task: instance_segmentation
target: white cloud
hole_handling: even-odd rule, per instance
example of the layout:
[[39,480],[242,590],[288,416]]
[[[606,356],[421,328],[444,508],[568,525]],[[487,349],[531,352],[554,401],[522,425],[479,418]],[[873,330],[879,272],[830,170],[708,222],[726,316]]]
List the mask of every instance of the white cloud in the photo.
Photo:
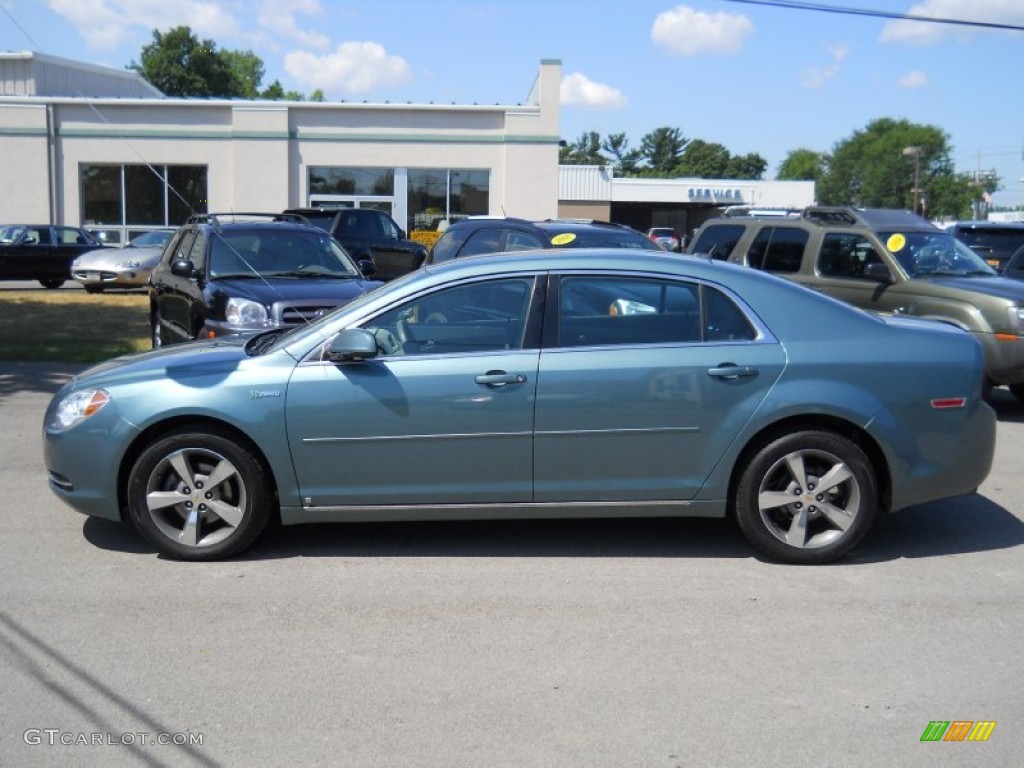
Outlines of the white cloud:
[[311,89],[320,89],[326,94],[342,94],[353,95],[366,93],[376,89],[400,86],[412,81],[412,75],[408,63],[401,57],[388,54],[384,47],[375,42],[346,42],[339,45],[333,53],[319,55],[305,51],[292,51],[285,56],[284,63],[286,72],[299,83]]
[[925,72],[918,70],[912,70],[901,77],[898,81],[898,87],[905,89],[923,88],[927,86],[929,82],[928,76]]
[[[907,15],[981,22],[1024,25],[1024,3],[1019,0],[926,0],[906,10]],[[954,36],[960,39],[966,39],[983,32],[983,28],[953,25],[938,23],[901,20],[888,22],[884,27],[880,36],[880,41],[925,45],[937,43],[948,37]]]
[[657,46],[671,55],[680,56],[692,56],[706,52],[724,54],[731,54],[740,51],[744,42],[754,31],[754,23],[746,15],[722,12],[706,13],[682,4],[671,10],[663,12],[656,17],[650,33],[652,42]]
[[628,105],[628,99],[621,91],[611,86],[595,82],[580,73],[574,73],[564,76],[560,88],[560,96],[562,105],[602,109],[620,109]]
[[810,89],[819,89],[823,87],[838,74],[841,68],[841,64],[847,57],[850,48],[845,44],[838,44],[828,49],[832,60],[829,64],[819,67],[808,67],[801,74],[800,80],[802,87]]
[[300,29],[295,14],[318,16],[324,12],[317,0],[265,0],[259,6],[258,19],[259,25],[274,35],[281,35],[296,41],[304,46],[323,50],[329,48],[330,40],[328,36],[319,32]]
[[198,37],[220,38],[237,36],[240,31],[240,23],[228,9],[226,3],[199,0],[70,0],[48,0],[52,10],[69,21],[78,31],[90,49],[112,49],[133,39],[141,32],[149,33],[154,29],[165,31],[178,25],[188,25]]

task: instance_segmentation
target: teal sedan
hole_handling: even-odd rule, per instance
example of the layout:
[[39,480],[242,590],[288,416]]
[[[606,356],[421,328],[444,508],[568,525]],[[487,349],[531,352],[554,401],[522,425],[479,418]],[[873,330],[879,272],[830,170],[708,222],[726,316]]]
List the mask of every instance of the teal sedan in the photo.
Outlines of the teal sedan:
[[996,416],[981,398],[983,360],[973,336],[946,324],[867,313],[771,275],[724,263],[632,250],[529,251],[462,259],[412,272],[299,328],[186,344],[108,361],[78,376],[55,395],[44,417],[44,443],[50,488],[76,511],[131,523],[162,553],[185,560],[206,560],[236,555],[252,544],[275,516],[283,523],[581,517],[732,516],[753,547],[767,557],[789,563],[825,563],[843,556],[869,532],[877,513],[973,492],[991,470]]

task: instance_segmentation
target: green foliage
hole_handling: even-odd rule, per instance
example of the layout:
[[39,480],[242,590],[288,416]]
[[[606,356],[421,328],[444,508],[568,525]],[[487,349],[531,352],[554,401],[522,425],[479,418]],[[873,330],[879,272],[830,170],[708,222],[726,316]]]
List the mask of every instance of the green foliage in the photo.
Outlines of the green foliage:
[[[220,50],[212,40],[199,40],[188,26],[179,26],[165,33],[153,29],[153,40],[141,50],[141,63],[132,62],[130,67],[168,96],[262,99],[302,101],[306,97],[298,91],[285,91],[278,79],[261,91],[265,69],[263,61],[251,50]],[[324,101],[323,92],[318,89],[310,100]]]
[[598,132],[585,132],[574,142],[560,148],[559,157],[559,163],[567,165],[602,165],[609,162],[608,158],[602,154],[600,136]]
[[646,163],[641,172],[644,176],[660,177],[665,178],[670,177],[680,161],[688,140],[684,138],[680,129],[663,126],[645,135],[641,140],[640,155]]
[[179,26],[165,33],[154,29],[152,42],[143,47],[141,54],[141,64],[133,62],[130,66],[158,89],[168,96],[231,97],[243,96],[242,87],[229,61],[212,40],[199,40],[187,26]]
[[801,148],[790,152],[780,165],[777,174],[776,178],[780,180],[793,180],[818,181],[827,174],[830,157],[826,154],[805,148]]
[[880,118],[875,120],[834,147],[828,172],[819,180],[818,193],[822,204],[839,205],[850,204],[869,207],[897,208],[922,210],[930,218],[947,217],[960,218],[970,215],[971,202],[979,199],[984,191],[993,191],[999,184],[994,175],[983,183],[975,183],[967,174],[956,174],[951,160],[948,135],[936,126],[915,124],[903,119]]
[[725,178],[731,157],[729,150],[720,143],[708,142],[701,139],[693,139],[687,143],[680,160],[673,170],[673,176],[682,177],[713,178]]

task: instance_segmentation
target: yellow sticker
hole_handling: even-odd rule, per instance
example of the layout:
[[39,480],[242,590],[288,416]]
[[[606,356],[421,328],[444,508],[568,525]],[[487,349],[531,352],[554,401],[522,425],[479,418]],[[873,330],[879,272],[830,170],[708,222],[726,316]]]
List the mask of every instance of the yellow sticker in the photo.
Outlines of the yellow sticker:
[[895,253],[903,249],[906,244],[906,240],[905,236],[899,233],[895,233],[888,238],[886,245],[890,252]]
[[576,235],[573,233],[564,233],[553,237],[551,241],[552,245],[559,246],[568,244],[576,239]]

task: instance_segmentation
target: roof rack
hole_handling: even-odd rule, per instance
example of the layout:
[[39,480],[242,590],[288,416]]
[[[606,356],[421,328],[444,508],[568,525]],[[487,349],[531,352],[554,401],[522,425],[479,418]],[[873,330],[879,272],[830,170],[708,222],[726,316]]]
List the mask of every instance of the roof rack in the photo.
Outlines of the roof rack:
[[239,212],[223,212],[219,213],[194,214],[187,219],[187,224],[208,223],[218,228],[224,219],[236,220],[241,219],[264,219],[274,222],[289,222],[309,225],[311,223],[303,216],[296,213]]
[[861,218],[853,208],[846,206],[809,206],[803,210],[802,218],[827,223],[847,225],[864,225],[865,221]]

